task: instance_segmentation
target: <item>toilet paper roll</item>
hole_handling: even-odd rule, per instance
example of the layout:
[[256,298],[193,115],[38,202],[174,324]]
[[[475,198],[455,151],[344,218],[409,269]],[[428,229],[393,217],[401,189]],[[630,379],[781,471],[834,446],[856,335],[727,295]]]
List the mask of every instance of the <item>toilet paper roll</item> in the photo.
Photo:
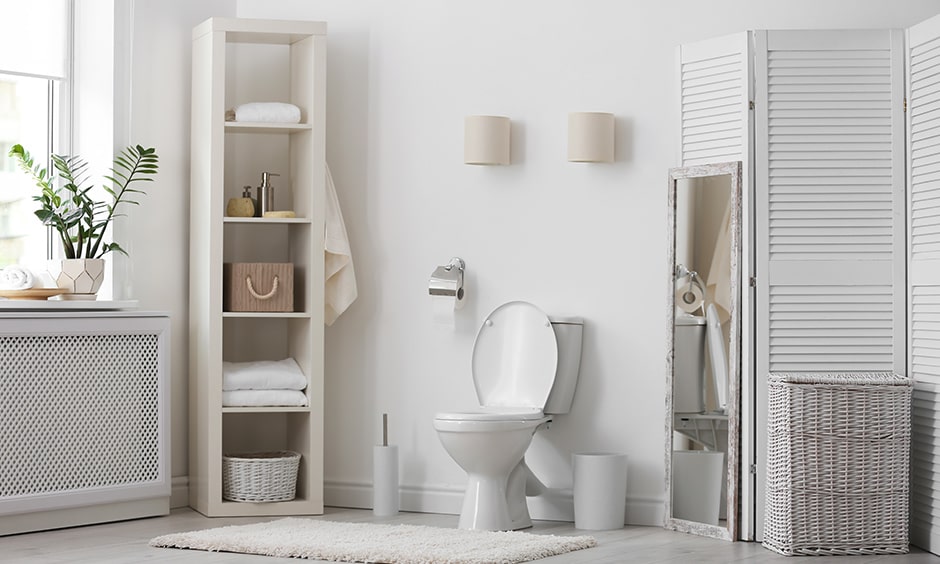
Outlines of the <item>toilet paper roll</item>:
[[704,292],[700,286],[689,281],[679,286],[676,291],[675,298],[676,307],[687,313],[693,313],[701,307],[704,301]]
[[387,446],[374,446],[373,455],[373,512],[375,516],[391,516],[399,513],[398,447],[393,445]]
[[457,303],[456,297],[448,296],[431,296],[432,304],[432,315],[433,321],[436,326],[451,328],[455,327],[455,314]]

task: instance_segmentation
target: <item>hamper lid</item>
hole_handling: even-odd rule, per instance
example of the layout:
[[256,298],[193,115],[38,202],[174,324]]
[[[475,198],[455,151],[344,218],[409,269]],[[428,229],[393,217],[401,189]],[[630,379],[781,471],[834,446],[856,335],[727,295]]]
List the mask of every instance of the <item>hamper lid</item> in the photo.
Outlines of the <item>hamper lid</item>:
[[815,372],[769,373],[770,383],[853,385],[885,385],[912,386],[912,381],[909,377],[888,371],[878,371],[874,372]]

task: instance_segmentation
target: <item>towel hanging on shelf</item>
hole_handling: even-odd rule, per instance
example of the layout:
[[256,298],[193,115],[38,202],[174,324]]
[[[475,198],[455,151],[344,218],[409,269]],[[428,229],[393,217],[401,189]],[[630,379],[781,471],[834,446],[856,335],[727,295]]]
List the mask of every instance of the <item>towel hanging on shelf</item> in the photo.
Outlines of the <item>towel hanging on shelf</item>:
[[350,246],[335,187],[328,164],[326,170],[324,262],[325,282],[325,324],[329,326],[356,300],[358,294]]

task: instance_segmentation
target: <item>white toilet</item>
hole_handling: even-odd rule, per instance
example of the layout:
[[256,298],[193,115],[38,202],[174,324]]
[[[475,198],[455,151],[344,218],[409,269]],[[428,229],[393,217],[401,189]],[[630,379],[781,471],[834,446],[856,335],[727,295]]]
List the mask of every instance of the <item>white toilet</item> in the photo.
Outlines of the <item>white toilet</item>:
[[526,500],[526,483],[531,473],[523,460],[535,431],[552,420],[551,415],[569,413],[579,373],[583,324],[580,318],[551,319],[537,307],[526,302],[516,301],[501,305],[489,315],[481,326],[473,348],[472,373],[478,399],[482,407],[478,411],[458,413],[437,413],[434,426],[445,449],[468,474],[469,478],[459,522],[460,529],[515,530],[531,526]]

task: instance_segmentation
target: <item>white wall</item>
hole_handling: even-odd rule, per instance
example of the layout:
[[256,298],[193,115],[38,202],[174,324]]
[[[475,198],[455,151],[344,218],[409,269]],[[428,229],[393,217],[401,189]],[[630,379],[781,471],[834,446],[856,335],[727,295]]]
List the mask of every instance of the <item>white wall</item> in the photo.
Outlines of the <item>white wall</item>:
[[[534,440],[528,461],[551,488],[571,488],[569,454],[576,451],[620,451],[629,454],[628,522],[659,524],[662,500],[665,339],[665,247],[666,170],[676,162],[674,53],[678,44],[750,28],[904,27],[940,11],[932,0],[792,0],[777,2],[745,0],[626,2],[617,0],[536,2],[403,0],[382,1],[236,0],[238,16],[322,20],[329,21],[328,158],[337,184],[355,257],[360,299],[327,331],[326,448],[327,503],[368,506],[372,447],[380,438],[381,413],[389,412],[391,441],[400,445],[403,508],[457,512],[465,475],[442,449],[430,423],[435,412],[475,406],[469,358],[477,326],[485,314],[504,301],[525,298],[552,314],[581,315],[586,320],[581,379],[573,410]],[[162,155],[161,177],[133,224],[133,293],[147,308],[171,310],[174,317],[174,475],[185,475],[186,289],[187,258],[189,29],[207,15],[230,15],[232,1],[135,2],[131,141],[157,145]],[[565,162],[568,111],[608,111],[617,114],[617,163],[600,166]],[[513,164],[505,168],[462,165],[463,116],[480,113],[503,114],[513,119]],[[432,327],[426,280],[433,269],[456,255],[466,260],[469,302],[450,331]],[[570,518],[570,496],[530,503],[534,516]]]
[[[116,239],[126,243],[129,257],[120,268],[123,272],[123,283],[115,287],[117,297],[139,300],[141,309],[168,311],[171,316],[171,470],[175,483],[188,474],[187,403],[188,376],[189,156],[192,28],[210,16],[235,16],[233,0],[163,0],[159,2],[133,1],[128,15],[131,75],[125,89],[130,95],[125,139],[120,140],[121,145],[131,143],[157,148],[160,159],[160,170],[153,183],[146,186],[147,195],[140,198],[141,206],[127,210],[128,217],[117,228],[127,231]],[[173,506],[186,504],[186,489],[174,486]]]

